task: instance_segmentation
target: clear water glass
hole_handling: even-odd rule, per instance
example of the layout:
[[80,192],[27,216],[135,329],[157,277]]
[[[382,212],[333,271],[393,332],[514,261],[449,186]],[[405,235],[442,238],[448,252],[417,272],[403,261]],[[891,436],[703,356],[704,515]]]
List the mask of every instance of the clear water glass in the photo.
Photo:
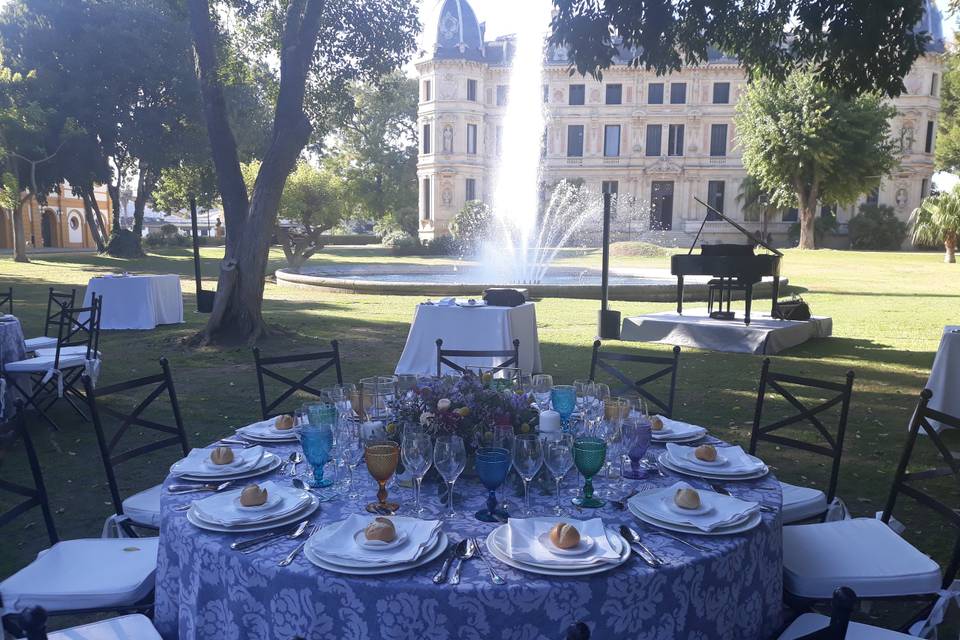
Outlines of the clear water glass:
[[413,477],[415,484],[415,506],[413,511],[419,518],[426,510],[421,504],[421,486],[422,480],[432,464],[433,456],[433,448],[430,436],[426,432],[413,429],[405,429],[402,439],[401,448],[401,457],[405,467]]
[[549,404],[551,397],[551,390],[553,386],[553,380],[551,375],[547,374],[537,374],[532,377],[532,391],[535,399],[540,410],[545,410],[550,408]]
[[578,379],[573,382],[576,395],[576,406],[577,412],[583,414],[585,410],[587,399],[593,397],[593,388],[594,384],[592,380],[586,379]]
[[535,515],[530,503],[528,486],[540,470],[543,464],[543,444],[538,434],[521,434],[515,437],[512,462],[515,469],[522,478],[524,486],[524,506],[523,517],[529,517]]
[[456,516],[453,500],[455,482],[463,471],[466,463],[466,452],[463,440],[460,436],[452,435],[437,436],[434,446],[434,466],[446,482],[450,485],[448,498],[449,508],[443,517],[452,518]]
[[564,476],[573,465],[573,449],[574,435],[561,433],[559,437],[552,436],[550,440],[545,440],[543,445],[544,449],[544,463],[551,473],[556,484],[556,505],[553,509],[553,513],[558,516],[564,515],[565,511],[561,505],[561,484]]
[[351,499],[357,499],[361,497],[354,483],[354,472],[357,465],[362,461],[364,453],[364,447],[360,437],[359,420],[348,418],[339,422],[336,435],[338,456],[343,465],[347,467],[348,475],[347,497]]

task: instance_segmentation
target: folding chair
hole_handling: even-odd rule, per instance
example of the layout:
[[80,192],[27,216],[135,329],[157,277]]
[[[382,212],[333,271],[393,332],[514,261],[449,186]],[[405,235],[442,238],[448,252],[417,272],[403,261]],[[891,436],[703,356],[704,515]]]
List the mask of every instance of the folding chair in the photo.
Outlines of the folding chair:
[[[673,346],[673,357],[661,356],[650,356],[605,350],[601,350],[602,344],[600,340],[596,340],[593,345],[589,379],[595,382],[598,369],[604,372],[619,382],[619,386],[611,384],[611,394],[615,396],[637,394],[650,403],[651,410],[656,408],[656,413],[668,418],[672,417],[673,412],[680,351],[680,346]],[[641,378],[633,380],[624,372],[612,363],[624,363],[657,366],[657,370]],[[658,396],[651,392],[649,387],[658,381],[669,376],[669,385],[666,391],[666,397]]]
[[[843,383],[772,372],[769,358],[763,360],[758,395],[748,453],[755,456],[759,441],[769,442],[779,446],[798,449],[831,458],[831,470],[826,492],[810,487],[792,485],[781,481],[783,501],[782,514],[784,525],[825,516],[836,495],[843,446],[855,373],[849,370]],[[797,413],[763,424],[764,408],[770,409],[767,395],[784,400]],[[799,390],[814,390],[820,393],[827,392],[834,395],[811,407],[797,396]],[[826,444],[819,444],[781,434],[788,427],[814,434]],[[840,408],[835,427],[832,431],[823,422],[829,420],[825,413],[836,407]]]
[[443,340],[439,338],[436,341],[437,369],[437,377],[443,376],[442,370],[444,365],[461,374],[466,373],[471,367],[467,365],[459,365],[450,358],[507,358],[498,363],[484,366],[485,372],[496,373],[504,369],[519,368],[519,338],[512,341],[513,348],[508,350],[457,350],[443,349]]
[[[288,411],[275,411],[278,407],[294,395],[298,390],[318,398],[322,397],[321,389],[308,385],[312,380],[332,367],[336,370],[337,385],[343,384],[340,356],[338,341],[332,339],[330,351],[280,356],[262,357],[259,348],[254,348],[253,352],[255,360],[262,417],[263,420],[285,413],[291,413],[292,409]],[[317,366],[297,381],[276,370],[268,368],[279,364],[310,363]],[[270,378],[284,384],[284,389],[276,398],[268,402],[265,387],[265,378]]]
[[[91,293],[91,307],[95,308],[95,313],[91,312],[89,327],[87,330],[85,323],[79,323],[72,326],[60,344],[56,344],[50,348],[36,348],[35,352],[37,356],[50,356],[54,355],[56,347],[59,346],[61,355],[71,355],[84,354],[90,359],[100,360],[101,356],[99,348],[101,331],[102,309],[102,297]],[[85,334],[88,330],[90,335]]]
[[141,614],[131,614],[66,629],[49,634],[46,632],[47,612],[41,607],[31,607],[24,611],[16,622],[17,628],[13,633],[18,637],[22,636],[24,640],[162,640],[149,618]]
[[7,305],[9,314],[13,316],[13,290],[11,286],[5,291],[0,291],[0,307]]
[[[162,483],[124,498],[120,491],[115,466],[168,447],[178,446],[183,457],[189,453],[189,446],[168,361],[161,356],[159,362],[163,372],[154,375],[142,377],[95,389],[88,375],[82,377],[86,399],[95,430],[101,457],[105,470],[116,515],[110,519],[132,537],[137,537],[135,526],[158,531],[160,524],[160,503]],[[169,405],[168,410],[172,420],[172,424],[145,417],[145,412],[165,395]],[[147,433],[152,431],[162,435],[146,442]],[[121,443],[132,439],[137,441],[121,449]],[[106,424],[111,417],[114,424]],[[122,402],[127,408],[119,408]],[[113,427],[110,434],[107,427]]]
[[48,295],[47,308],[42,336],[30,338],[25,340],[26,352],[32,352],[42,348],[55,348],[57,343],[57,336],[50,335],[51,331],[59,327],[61,316],[64,310],[72,308],[75,303],[76,289],[72,289],[68,292],[59,292],[50,286]]
[[[4,611],[3,628],[13,634],[20,627],[21,614],[30,607],[43,607],[50,615],[73,615],[115,611],[122,612],[145,611],[151,609],[158,550],[158,538],[146,538],[133,541],[126,539],[79,539],[64,541],[59,540],[53,521],[39,461],[25,421],[22,402],[18,402],[16,417],[0,429],[0,433],[9,434],[4,443],[7,454],[0,457],[0,463],[12,458],[17,442],[22,443],[30,470],[32,483],[28,485],[0,479],[0,494],[12,495],[18,502],[0,514],[0,526],[6,526],[38,506],[41,510],[51,546],[26,566],[0,582],[0,611]],[[5,498],[0,504],[10,504],[13,500]]]
[[916,637],[865,624],[850,622],[850,617],[857,602],[857,596],[853,591],[845,586],[834,591],[830,617],[812,613],[800,615],[776,640],[908,640]]
[[[829,599],[833,591],[840,586],[849,586],[863,598],[905,600],[922,602],[926,605],[910,622],[924,619],[931,611],[936,600],[957,595],[949,590],[960,568],[960,514],[949,504],[920,489],[918,482],[947,477],[960,484],[960,463],[949,450],[938,433],[930,424],[931,419],[953,428],[960,428],[960,419],[932,409],[927,405],[933,393],[924,390],[911,420],[909,432],[886,505],[880,519],[863,518],[783,527],[784,586],[789,600],[800,606]],[[898,498],[902,494],[936,513],[956,535],[951,559],[945,571],[933,560],[891,529],[889,523]],[[915,468],[920,464],[911,458],[921,428],[939,455],[938,466],[907,471],[909,463]],[[900,630],[909,628],[909,623]]]

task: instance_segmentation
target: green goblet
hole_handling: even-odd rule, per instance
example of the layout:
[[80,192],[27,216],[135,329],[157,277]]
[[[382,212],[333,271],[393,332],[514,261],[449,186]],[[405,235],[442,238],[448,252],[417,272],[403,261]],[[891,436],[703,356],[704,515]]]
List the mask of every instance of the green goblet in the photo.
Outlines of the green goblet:
[[592,477],[602,469],[605,463],[606,453],[606,443],[602,438],[592,437],[582,437],[575,440],[573,448],[573,455],[574,463],[579,472],[584,476],[585,482],[582,494],[572,499],[574,505],[585,508],[598,508],[605,505],[606,501],[594,497],[594,491],[592,481]]

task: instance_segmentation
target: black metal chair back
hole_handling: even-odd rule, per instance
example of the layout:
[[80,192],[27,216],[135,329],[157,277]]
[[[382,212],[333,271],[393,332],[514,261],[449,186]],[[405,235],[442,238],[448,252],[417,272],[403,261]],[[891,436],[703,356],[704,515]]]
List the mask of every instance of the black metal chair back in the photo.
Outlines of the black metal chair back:
[[25,640],[48,640],[47,627],[48,614],[43,607],[36,606],[27,608],[17,614],[10,614],[3,617],[3,629],[13,637]]
[[72,289],[68,292],[59,292],[50,286],[48,296],[47,309],[45,319],[43,334],[45,336],[50,336],[50,331],[59,326],[61,318],[64,310],[72,308],[76,301],[76,289]]
[[[815,379],[774,372],[770,370],[770,358],[763,360],[758,395],[748,453],[755,456],[759,441],[763,441],[832,458],[831,472],[826,497],[828,504],[833,501],[836,494],[845,434],[855,373],[848,370],[843,383]],[[763,425],[763,414],[768,395],[775,394],[798,412]],[[796,396],[796,391],[800,388],[814,389],[836,394],[811,408]],[[799,426],[806,431],[814,430],[826,444],[817,444],[775,432],[785,428]],[[831,431],[824,423],[828,416],[821,415],[839,405],[839,413],[835,430]]]
[[[605,372],[619,383],[611,385],[611,394],[615,396],[637,394],[648,402],[650,411],[671,418],[673,411],[675,398],[676,382],[679,364],[680,346],[673,346],[672,356],[651,356],[602,350],[602,341],[596,340],[593,345],[590,373],[590,380],[595,382],[598,370]],[[611,363],[624,363],[656,366],[656,370],[641,378],[633,380],[620,368]],[[669,385],[665,397],[653,393],[650,389],[657,381],[669,377]]]
[[829,626],[797,638],[796,640],[844,640],[846,637],[849,621],[858,599],[854,591],[847,587],[840,587],[834,591],[831,606],[831,616]]
[[0,291],[0,307],[3,307],[5,304],[8,308],[8,313],[12,315],[13,313],[13,290],[11,286],[5,291]]
[[[338,386],[343,383],[339,346],[338,341],[332,339],[330,343],[331,347],[329,351],[281,356],[262,357],[259,348],[254,348],[253,351],[256,367],[262,418],[267,419],[285,412],[276,409],[299,391],[321,399],[322,394],[320,389],[310,384],[316,377],[334,367]],[[296,363],[309,363],[316,367],[297,380],[269,367]],[[276,397],[268,402],[265,385],[265,377],[281,382],[285,389]]]
[[[898,497],[902,494],[935,512],[954,529],[956,536],[951,559],[944,573],[943,588],[948,589],[960,569],[960,515],[954,503],[948,504],[918,486],[923,482],[940,478],[952,478],[954,489],[960,486],[960,462],[944,442],[942,436],[931,424],[931,420],[936,421],[949,428],[960,429],[960,417],[950,415],[931,408],[928,404],[933,394],[928,388],[920,393],[920,399],[911,419],[908,435],[894,478],[889,496],[881,517],[881,521],[889,523]],[[919,462],[911,461],[920,429],[939,454],[940,459],[935,465],[926,464],[924,469],[917,469]],[[908,465],[912,467],[909,472]]]
[[22,484],[0,477],[0,493],[9,494],[3,504],[13,504],[0,514],[0,527],[8,524],[21,515],[38,506],[41,510],[51,545],[57,543],[59,538],[54,524],[40,465],[33,442],[25,422],[22,402],[18,400],[15,414],[9,421],[0,424],[0,464],[7,456],[11,456],[17,441],[22,441],[32,479],[32,486]]
[[437,376],[441,376],[444,365],[461,374],[466,373],[471,367],[458,364],[450,358],[507,358],[499,363],[484,367],[485,372],[496,373],[504,369],[519,368],[519,338],[512,341],[513,348],[506,350],[457,350],[443,349],[443,340],[439,338],[436,340]]
[[59,365],[60,352],[62,347],[84,347],[86,359],[94,358],[99,348],[102,296],[91,296],[91,303],[89,307],[70,308],[64,309],[60,315],[56,356],[56,364]]
[[[189,448],[170,367],[166,358],[161,357],[159,362],[162,369],[160,373],[110,385],[94,388],[92,380],[86,374],[82,378],[88,407],[91,415],[115,510],[121,516],[123,499],[120,492],[115,471],[116,466],[133,459],[169,447],[178,446],[184,456],[188,454]],[[164,395],[168,397],[172,425],[144,417],[144,412]],[[128,434],[137,437],[148,429],[160,433],[162,437],[142,444],[136,442],[129,448],[120,448],[121,443]],[[136,396],[132,408],[124,410],[117,407],[122,397],[129,407],[131,395]],[[106,419],[113,418],[117,424],[108,435]]]

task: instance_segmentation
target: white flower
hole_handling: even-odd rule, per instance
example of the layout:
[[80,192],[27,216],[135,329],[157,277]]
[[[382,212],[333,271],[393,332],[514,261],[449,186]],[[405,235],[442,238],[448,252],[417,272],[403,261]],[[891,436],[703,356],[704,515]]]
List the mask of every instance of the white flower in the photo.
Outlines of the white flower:
[[437,401],[437,408],[438,412],[444,412],[450,409],[451,402],[448,398],[444,398]]
[[423,412],[420,417],[420,423],[423,425],[427,425],[434,416],[434,414],[430,412]]

